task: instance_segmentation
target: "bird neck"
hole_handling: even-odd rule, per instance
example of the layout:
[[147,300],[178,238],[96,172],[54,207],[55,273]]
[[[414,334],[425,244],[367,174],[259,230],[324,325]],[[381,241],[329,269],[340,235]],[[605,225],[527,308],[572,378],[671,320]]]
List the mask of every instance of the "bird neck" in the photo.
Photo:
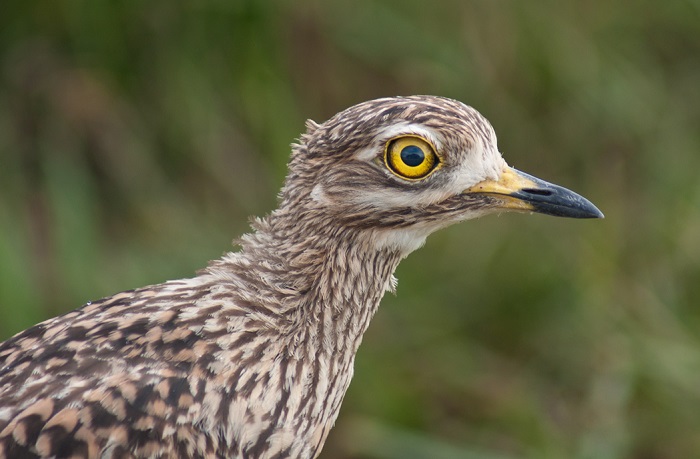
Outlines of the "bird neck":
[[239,296],[256,299],[255,307],[263,310],[274,319],[281,335],[289,336],[291,341],[307,347],[318,347],[316,354],[321,353],[355,352],[384,293],[395,288],[393,273],[402,257],[401,253],[388,247],[375,247],[362,230],[335,225],[330,222],[321,225],[278,211],[267,217],[253,222],[254,232],[246,235],[239,241],[242,250],[229,254],[209,267],[208,271],[233,281]]
[[[400,252],[383,247],[377,248],[362,232],[328,222],[321,224],[278,212],[252,223],[255,231],[240,239],[241,251],[230,253],[208,267],[206,275],[216,291],[230,297],[228,311],[221,314],[229,319],[225,329],[233,342],[246,341],[257,353],[242,358],[240,349],[229,350],[233,363],[240,365],[241,359],[254,358],[248,365],[249,374],[265,376],[272,383],[282,377],[279,389],[259,392],[251,418],[265,419],[265,429],[275,425],[282,433],[279,447],[289,448],[291,457],[315,457],[334,423],[353,374],[354,357],[364,334],[384,292],[394,288],[393,273],[401,258]],[[222,377],[230,380],[234,392],[247,390],[238,365],[227,366]],[[297,419],[308,420],[300,429],[294,427]],[[237,402],[233,400],[229,411],[238,413]],[[239,442],[249,441],[241,436]]]

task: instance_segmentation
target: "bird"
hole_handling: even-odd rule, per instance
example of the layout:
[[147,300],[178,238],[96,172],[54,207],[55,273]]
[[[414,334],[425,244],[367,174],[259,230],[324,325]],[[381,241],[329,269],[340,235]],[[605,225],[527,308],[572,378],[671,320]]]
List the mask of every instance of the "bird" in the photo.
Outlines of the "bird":
[[334,424],[353,373],[353,363],[364,334],[385,292],[396,290],[395,270],[402,259],[423,245],[429,234],[456,223],[495,212],[514,211],[577,218],[603,218],[597,207],[579,194],[509,167],[499,151],[493,126],[475,109],[457,100],[435,96],[402,96],[370,100],[345,109],[321,124],[306,121],[306,130],[292,146],[288,169],[275,211],[251,221],[251,230],[236,241],[236,249],[211,262],[194,276],[115,294],[35,325],[0,344],[0,458],[316,458]]

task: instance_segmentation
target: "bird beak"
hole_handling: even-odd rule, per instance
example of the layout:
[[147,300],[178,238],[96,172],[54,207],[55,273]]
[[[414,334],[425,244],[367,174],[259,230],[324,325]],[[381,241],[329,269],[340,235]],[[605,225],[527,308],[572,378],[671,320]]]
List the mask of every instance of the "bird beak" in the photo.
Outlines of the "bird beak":
[[577,218],[604,218],[603,213],[587,199],[565,188],[547,182],[512,168],[506,167],[498,180],[485,180],[466,190],[464,194],[479,194],[491,196],[499,201],[498,207],[504,209],[535,212],[555,216]]

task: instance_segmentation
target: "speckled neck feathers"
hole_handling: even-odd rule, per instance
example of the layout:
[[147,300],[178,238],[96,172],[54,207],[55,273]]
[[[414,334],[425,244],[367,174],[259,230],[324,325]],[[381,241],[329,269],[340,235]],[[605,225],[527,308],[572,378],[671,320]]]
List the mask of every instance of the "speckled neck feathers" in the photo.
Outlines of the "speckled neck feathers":
[[[385,291],[394,287],[393,273],[401,258],[399,253],[386,249],[376,250],[357,230],[335,226],[329,222],[318,227],[318,221],[309,222],[282,207],[270,216],[255,222],[255,232],[244,236],[240,242],[242,251],[229,254],[209,267],[207,273],[222,282],[230,282],[231,287],[248,317],[255,317],[256,330],[245,327],[246,332],[254,332],[257,366],[251,361],[250,370],[276,374],[286,368],[289,373],[278,381],[270,381],[269,393],[279,397],[264,404],[285,415],[271,421],[269,427],[279,431],[289,430],[295,443],[280,443],[292,457],[312,457],[317,454],[338,414],[343,397],[352,377],[354,358],[364,333]],[[263,445],[268,449],[274,450],[275,445]]]

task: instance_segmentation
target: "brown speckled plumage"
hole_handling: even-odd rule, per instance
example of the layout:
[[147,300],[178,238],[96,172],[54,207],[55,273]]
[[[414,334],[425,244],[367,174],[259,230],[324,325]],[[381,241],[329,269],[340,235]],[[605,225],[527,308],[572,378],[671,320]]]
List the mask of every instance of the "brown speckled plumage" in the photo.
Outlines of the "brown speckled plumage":
[[[522,197],[506,195],[478,184],[499,182],[507,168],[496,147],[494,129],[474,110],[454,100],[425,96],[373,100],[347,109],[320,126],[311,122],[293,152],[278,209],[253,223],[253,231],[238,241],[241,249],[213,262],[193,278],[174,281],[116,294],[35,326],[0,344],[0,458],[230,458],[317,457],[335,419],[352,376],[355,353],[385,291],[394,289],[393,272],[402,258],[420,246],[432,231],[498,209],[510,208],[571,216],[597,216],[584,201],[555,206],[540,194]],[[440,165],[423,179],[406,180],[388,169],[383,158],[388,141],[406,135],[423,137],[435,147]],[[587,215],[566,213],[575,206]]]

